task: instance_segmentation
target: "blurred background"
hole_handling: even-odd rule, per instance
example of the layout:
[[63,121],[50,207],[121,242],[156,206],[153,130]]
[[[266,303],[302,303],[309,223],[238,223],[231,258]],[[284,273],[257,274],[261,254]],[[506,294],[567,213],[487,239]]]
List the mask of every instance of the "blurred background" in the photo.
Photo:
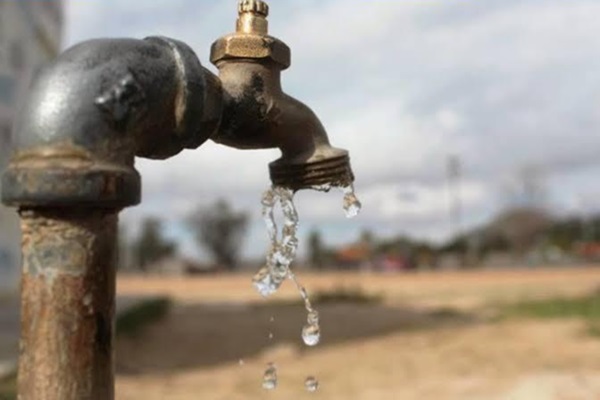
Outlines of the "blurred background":
[[[166,161],[136,161],[143,178],[143,204],[122,213],[120,233],[120,331],[118,345],[118,399],[232,399],[265,398],[259,383],[265,363],[275,361],[280,367],[280,388],[268,397],[317,397],[325,399],[600,399],[600,239],[600,156],[600,56],[600,2],[593,0],[488,0],[480,3],[455,0],[271,0],[270,32],[291,46],[294,63],[283,75],[284,90],[311,106],[327,128],[332,143],[350,151],[363,213],[353,221],[344,218],[341,193],[299,192],[295,198],[300,217],[300,254],[294,266],[322,314],[323,346],[308,350],[301,345],[302,306],[291,284],[273,300],[264,301],[252,290],[250,278],[263,262],[269,243],[260,212],[260,196],[269,185],[267,163],[279,157],[278,150],[241,152],[211,142]],[[89,38],[167,36],[190,43],[206,68],[217,71],[208,61],[211,42],[235,29],[236,0],[194,0],[0,0],[0,168],[6,167],[15,137],[10,124],[32,76],[63,49]],[[0,207],[0,376],[9,376],[0,387],[0,399],[9,398],[18,332],[18,309],[15,298],[19,267],[19,229],[15,211]],[[316,394],[304,393],[302,382],[307,375],[317,375],[322,385]]]

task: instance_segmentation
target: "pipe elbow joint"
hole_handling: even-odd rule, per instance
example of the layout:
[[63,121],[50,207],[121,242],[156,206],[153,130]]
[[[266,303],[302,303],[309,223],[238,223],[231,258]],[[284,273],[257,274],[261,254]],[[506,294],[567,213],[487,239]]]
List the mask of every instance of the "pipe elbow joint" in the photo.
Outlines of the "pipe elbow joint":
[[2,199],[5,204],[21,207],[60,207],[73,205],[120,208],[136,204],[140,201],[140,178],[133,166],[135,156],[160,159],[169,157],[186,148],[196,148],[209,138],[218,127],[221,114],[222,96],[218,79],[201,66],[194,52],[184,43],[161,37],[152,37],[144,40],[124,39],[101,39],[84,42],[66,51],[37,76],[15,124],[18,148],[3,176]]

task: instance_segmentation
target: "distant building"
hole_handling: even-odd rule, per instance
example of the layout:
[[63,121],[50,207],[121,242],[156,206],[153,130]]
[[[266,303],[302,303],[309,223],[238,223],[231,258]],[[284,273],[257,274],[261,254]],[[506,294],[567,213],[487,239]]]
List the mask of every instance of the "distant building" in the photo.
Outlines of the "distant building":
[[[60,48],[61,35],[63,23],[63,6],[61,0],[46,0],[42,1],[24,0],[6,1],[0,0],[0,171],[5,168],[15,143],[12,128],[15,113],[32,77],[43,65],[56,56]],[[18,269],[19,259],[19,239],[18,220],[14,211],[0,206],[0,288],[14,284]]]
[[371,250],[369,246],[363,243],[358,243],[343,247],[335,251],[333,262],[336,268],[342,270],[368,270],[372,269],[371,256]]

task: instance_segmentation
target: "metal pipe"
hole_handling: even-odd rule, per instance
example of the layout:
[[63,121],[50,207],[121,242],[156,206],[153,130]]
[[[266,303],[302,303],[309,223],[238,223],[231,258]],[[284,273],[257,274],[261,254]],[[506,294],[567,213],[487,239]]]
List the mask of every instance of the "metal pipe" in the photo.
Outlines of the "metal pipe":
[[37,210],[21,210],[23,257],[22,286],[21,296],[22,318],[18,383],[19,400],[83,400],[109,400],[114,398],[113,324],[115,304],[115,282],[117,215],[115,210],[63,209],[41,209]]
[[34,83],[15,125],[19,147],[3,177],[2,198],[5,203],[21,207],[85,205],[118,208],[138,204],[140,199],[140,177],[133,167],[135,155],[150,158],[168,158],[187,148],[197,148],[209,138],[217,128],[221,115],[221,90],[217,79],[201,65],[193,51],[187,45],[171,39],[154,37],[144,40],[122,39],[98,39],[82,43],[66,51],[40,74]]
[[19,146],[2,178],[2,199],[4,203],[19,208],[22,222],[22,334],[19,365],[19,400],[113,400],[114,393],[113,345],[117,227],[117,214],[124,207],[136,204],[140,201],[140,176],[133,166],[135,155],[151,158],[167,158],[186,148],[195,148],[209,138],[218,126],[221,115],[221,89],[217,78],[202,67],[191,49],[182,43],[167,38],[149,38],[145,40],[114,39],[89,41],[69,49],[39,75],[20,114],[16,127]]

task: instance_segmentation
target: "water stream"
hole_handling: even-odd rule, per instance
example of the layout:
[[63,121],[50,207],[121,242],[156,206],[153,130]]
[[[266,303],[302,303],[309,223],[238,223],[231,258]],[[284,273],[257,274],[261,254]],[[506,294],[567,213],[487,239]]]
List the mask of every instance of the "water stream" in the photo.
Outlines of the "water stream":
[[[299,217],[293,201],[294,193],[291,189],[274,186],[265,192],[262,198],[262,213],[267,229],[270,245],[266,260],[266,265],[259,270],[253,279],[253,283],[258,292],[264,297],[268,297],[276,292],[287,278],[291,280],[298,290],[303,300],[307,314],[307,323],[302,327],[301,336],[306,346],[316,346],[320,341],[321,336],[318,311],[313,308],[307,291],[297,278],[290,267],[295,258],[299,243],[297,236]],[[343,208],[348,218],[352,218],[358,215],[361,208],[361,204],[355,195],[353,186],[343,187]],[[270,390],[276,389],[277,383],[277,369],[274,363],[269,363],[263,377],[263,388]],[[304,383],[307,391],[314,392],[318,389],[319,383],[316,378],[309,376]],[[278,203],[283,215],[283,224],[280,233],[275,218],[275,208]],[[328,192],[332,187],[328,185],[323,185],[312,189]],[[269,333],[269,341],[274,337]]]

